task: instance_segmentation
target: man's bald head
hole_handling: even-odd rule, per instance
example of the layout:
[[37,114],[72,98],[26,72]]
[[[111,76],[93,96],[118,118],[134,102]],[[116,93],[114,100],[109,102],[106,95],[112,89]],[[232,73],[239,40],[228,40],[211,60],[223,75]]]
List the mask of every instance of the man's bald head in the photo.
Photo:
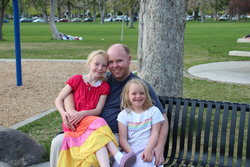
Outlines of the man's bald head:
[[109,60],[109,69],[110,71],[114,76],[117,80],[122,80],[129,76],[130,72],[129,67],[131,60],[130,52],[129,48],[125,45],[121,44],[112,44],[107,51]]

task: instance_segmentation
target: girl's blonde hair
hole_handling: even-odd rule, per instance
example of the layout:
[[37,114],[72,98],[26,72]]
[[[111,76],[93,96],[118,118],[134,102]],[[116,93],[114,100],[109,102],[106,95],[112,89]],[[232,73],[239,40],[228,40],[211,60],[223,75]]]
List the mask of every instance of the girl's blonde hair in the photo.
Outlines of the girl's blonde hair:
[[100,55],[104,57],[107,62],[108,62],[108,55],[105,51],[101,50],[95,50],[97,51],[93,51],[88,55],[86,63],[88,64],[92,61],[95,56]]
[[143,88],[145,95],[146,95],[145,100],[143,106],[143,107],[145,110],[151,107],[152,105],[153,107],[153,103],[149,93],[148,87],[144,81],[140,79],[131,79],[131,80],[127,82],[123,89],[121,96],[121,109],[130,109],[132,110],[133,108],[131,103],[129,99],[129,89],[132,84],[136,84],[140,86],[142,88]]
[[[108,66],[108,55],[105,51],[101,50],[95,50],[97,51],[93,51],[88,55],[86,63],[88,64],[93,60],[95,56],[99,55],[103,56],[107,63]],[[104,76],[103,76],[99,79],[102,81],[106,81],[108,79]]]

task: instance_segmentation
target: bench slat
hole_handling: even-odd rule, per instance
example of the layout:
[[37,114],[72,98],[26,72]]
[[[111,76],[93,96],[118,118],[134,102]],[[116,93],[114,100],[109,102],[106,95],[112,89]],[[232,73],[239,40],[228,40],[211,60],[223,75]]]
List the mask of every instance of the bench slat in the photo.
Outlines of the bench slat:
[[233,158],[234,152],[235,148],[234,150],[235,138],[236,134],[235,133],[236,128],[237,112],[237,104],[234,104],[232,108],[231,124],[230,128],[230,132],[229,147],[228,162],[229,166],[231,167],[233,163]]
[[194,160],[193,164],[196,165],[198,165],[200,156],[201,143],[202,135],[201,137],[202,133],[202,123],[204,114],[203,110],[204,112],[204,101],[201,101],[199,108],[198,119],[198,124],[196,137],[195,150]]
[[208,164],[207,163],[208,159],[208,155],[209,151],[208,152],[209,147],[210,131],[211,114],[212,112],[212,103],[209,103],[208,101],[207,108],[206,120],[205,131],[204,139],[203,148],[204,146],[203,152],[202,165]]
[[248,125],[247,140],[246,155],[246,164],[250,164],[250,114],[248,114]]
[[219,166],[223,166],[224,165],[225,155],[226,148],[227,136],[228,138],[227,133],[228,117],[229,117],[228,110],[228,103],[224,103],[223,106],[224,104],[224,112],[221,114],[223,114],[222,123],[221,137],[220,146],[220,153]]
[[240,111],[240,120],[239,124],[240,122],[238,141],[237,159],[237,165],[241,166],[242,162],[242,156],[243,146],[244,134],[245,120],[246,116],[246,112],[245,112],[246,110],[244,105],[240,105],[241,110]]
[[[185,144],[184,146],[185,140],[185,129],[184,125],[186,124],[186,116],[184,114],[184,117],[185,119],[182,119],[181,130],[181,134],[180,134],[181,136],[179,154],[177,160],[177,162],[175,163],[180,164],[182,162],[184,154],[185,148],[184,149]],[[184,103],[183,110],[187,110],[188,108],[188,101],[184,101]],[[182,113],[180,112],[179,112],[178,116],[175,117],[178,119],[183,116],[179,115],[180,114]],[[180,108],[181,103],[176,104],[178,105],[178,108]],[[178,110],[179,109],[175,110],[178,111]]]

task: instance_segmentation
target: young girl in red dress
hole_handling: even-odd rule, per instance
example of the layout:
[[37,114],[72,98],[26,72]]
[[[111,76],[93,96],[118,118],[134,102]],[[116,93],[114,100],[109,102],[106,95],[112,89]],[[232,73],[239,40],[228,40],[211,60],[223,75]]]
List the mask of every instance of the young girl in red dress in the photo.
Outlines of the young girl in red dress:
[[[65,136],[62,145],[58,163],[58,167],[74,167],[79,166],[83,167],[96,166],[106,167],[110,166],[109,160],[108,151],[113,155],[117,163],[121,166],[129,167],[135,162],[136,158],[135,154],[133,152],[123,155],[117,148],[118,145],[111,130],[104,119],[98,116],[101,112],[106,100],[108,94],[110,90],[110,88],[103,76],[107,69],[108,63],[108,57],[105,51],[100,50],[92,52],[88,57],[87,62],[90,72],[86,75],[75,75],[68,80],[65,87],[61,91],[55,101],[56,106],[61,115],[63,123],[62,125]],[[72,91],[73,93],[76,111],[66,111],[64,107],[63,101]]]

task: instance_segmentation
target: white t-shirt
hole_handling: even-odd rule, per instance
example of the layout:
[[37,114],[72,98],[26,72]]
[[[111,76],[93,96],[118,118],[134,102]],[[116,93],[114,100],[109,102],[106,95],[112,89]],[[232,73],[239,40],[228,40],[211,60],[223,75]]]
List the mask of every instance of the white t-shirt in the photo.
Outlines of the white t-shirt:
[[131,110],[128,113],[126,110],[122,110],[119,114],[117,118],[118,121],[127,126],[128,134],[128,142],[131,147],[136,146],[143,145],[143,146],[147,145],[148,142],[150,138],[152,125],[154,124],[165,120],[162,114],[158,108],[154,106],[153,106],[148,109],[142,113],[138,114]]

